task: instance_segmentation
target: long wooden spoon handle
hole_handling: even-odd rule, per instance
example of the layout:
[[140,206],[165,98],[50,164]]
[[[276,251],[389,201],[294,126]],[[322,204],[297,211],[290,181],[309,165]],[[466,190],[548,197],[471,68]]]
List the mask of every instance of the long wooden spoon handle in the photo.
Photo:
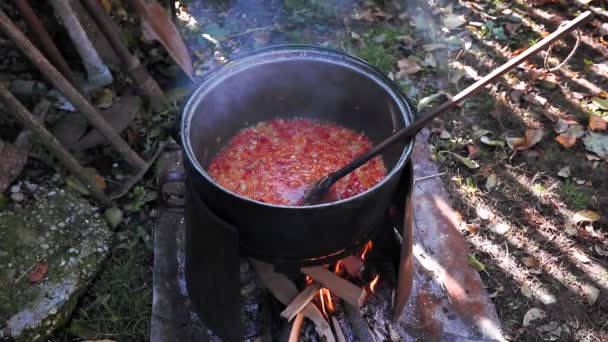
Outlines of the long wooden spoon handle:
[[559,27],[558,29],[517,56],[474,83],[447,101],[429,111],[418,116],[417,120],[411,125],[401,129],[379,144],[375,146],[365,154],[331,175],[332,180],[337,180],[364,164],[375,156],[387,146],[401,139],[415,134],[440,114],[461,102],[483,88],[497,78],[510,71],[530,57],[547,48],[556,41],[585,23],[591,16],[591,11],[586,11],[578,16],[573,20]]

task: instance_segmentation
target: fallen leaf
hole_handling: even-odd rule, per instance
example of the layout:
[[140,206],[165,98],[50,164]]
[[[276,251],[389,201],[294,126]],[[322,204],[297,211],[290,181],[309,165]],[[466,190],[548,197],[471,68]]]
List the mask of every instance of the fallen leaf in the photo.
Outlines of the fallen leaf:
[[[540,270],[540,262],[535,258],[531,256],[525,256],[521,258],[522,263],[527,267],[534,270]],[[535,273],[536,275],[536,271],[531,273]]]
[[496,222],[498,223],[493,223],[488,226],[488,229],[492,232],[499,235],[503,235],[511,229],[511,228],[508,224],[500,222]]
[[398,63],[399,73],[403,74],[408,75],[414,74],[422,69],[415,60],[408,58],[403,58],[398,61]]
[[598,133],[590,132],[583,140],[585,146],[587,150],[593,152],[603,159],[608,161],[608,135]]
[[569,236],[577,236],[578,234],[578,230],[574,225],[571,218],[567,217],[565,220],[564,225],[564,232]]
[[519,29],[522,24],[520,23],[506,23],[505,26],[505,28],[510,35],[514,34]]
[[520,288],[522,295],[524,295],[526,297],[531,299],[533,297],[531,289],[525,284]]
[[469,265],[475,269],[476,271],[480,272],[482,271],[487,273],[486,269],[486,265],[476,259],[476,258],[473,254],[469,254],[468,257],[468,261]]
[[462,156],[456,153],[452,152],[450,152],[451,155],[468,168],[470,169],[474,169],[479,168],[479,164],[473,160],[470,159]]
[[530,308],[532,309],[528,310],[524,316],[523,321],[523,326],[526,327],[530,325],[532,321],[543,319],[547,317],[546,313],[542,310],[538,308]]
[[517,146],[524,145],[526,142],[526,138],[522,137],[508,137],[505,139],[507,144],[511,149],[515,149]]
[[105,209],[104,216],[110,225],[111,227],[115,229],[120,223],[121,222],[123,217],[123,211],[116,207]]
[[111,13],[112,8],[112,4],[111,0],[100,0],[100,2],[107,14]]
[[591,285],[587,284],[583,284],[581,287],[584,296],[587,300],[590,305],[593,305],[596,301],[600,293],[599,289]]
[[458,15],[451,13],[450,13],[443,18],[443,23],[445,27],[449,30],[452,30],[461,26],[465,23],[466,23],[466,20],[463,15]]
[[87,132],[88,124],[87,119],[80,113],[67,113],[52,126],[51,131],[54,137],[56,137],[63,146],[70,146],[74,144]]
[[523,47],[525,48],[521,48],[514,50],[511,54],[513,55],[511,56],[516,56],[524,52],[527,48]]
[[141,18],[143,31],[147,33],[149,38],[156,40],[162,44],[171,56],[185,73],[192,79],[194,71],[192,60],[186,45],[177,28],[163,6],[156,1],[152,0],[132,0],[139,4],[133,8]]
[[577,138],[579,138],[585,135],[586,131],[582,125],[578,124],[572,124],[574,125],[570,125],[568,129],[568,133]]
[[47,273],[48,271],[48,264],[46,260],[43,260],[36,265],[32,274],[30,275],[29,280],[31,282],[36,283],[41,281]]
[[593,99],[592,97],[592,102],[600,108],[598,109],[607,110],[608,110],[608,99],[604,99],[600,97],[594,97]]
[[431,103],[441,98],[445,95],[449,95],[449,94],[442,92],[438,92],[440,93],[433,94],[423,98],[419,101],[417,107],[418,111],[422,111],[422,110],[427,108],[430,107]]
[[480,226],[476,224],[465,224],[464,226],[467,231],[472,234],[476,234],[479,232],[480,228]]
[[525,131],[525,138],[507,138],[507,143],[511,148],[519,150],[527,150],[542,140],[544,133],[543,129],[529,129]]
[[561,133],[565,133],[568,130],[569,126],[568,122],[560,118],[557,122],[554,128],[555,132],[561,134]]
[[114,99],[113,101],[114,97],[112,90],[108,88],[103,88],[98,95],[95,100],[95,105],[99,108],[103,109],[108,108],[113,105]]
[[487,135],[491,135],[493,134],[492,131],[485,129],[483,129],[479,128],[473,132],[473,136],[476,138],[480,138]]
[[488,176],[486,180],[485,187],[487,190],[491,190],[496,187],[496,186],[498,182],[497,175],[493,173]]
[[469,158],[474,158],[478,156],[480,151],[480,148],[476,145],[472,144],[468,144],[467,147],[468,154]]
[[597,212],[589,210],[580,210],[582,211],[578,211],[573,215],[572,220],[573,223],[584,222],[594,222],[599,220],[601,216]]
[[560,177],[565,178],[567,178],[571,176],[571,170],[570,166],[565,166],[567,167],[564,167],[559,170],[557,175]]
[[601,117],[597,115],[590,115],[589,120],[589,129],[596,131],[600,130],[602,131],[607,129],[607,125],[605,120]]
[[446,48],[446,45],[442,44],[435,43],[433,44],[425,44],[422,46],[425,51],[430,52],[440,49],[442,49]]
[[502,141],[498,140],[493,140],[489,138],[489,137],[484,135],[480,137],[480,141],[484,144],[489,146],[493,146],[502,147],[506,144]]
[[555,139],[559,144],[568,149],[575,145],[577,138],[571,135],[571,134],[567,132],[559,135],[555,137]]
[[71,175],[70,175],[66,177],[65,181],[67,186],[72,189],[84,195],[88,195],[90,194],[88,190],[75,176]]
[[575,251],[573,254],[574,257],[579,261],[583,263],[588,263],[591,261],[589,257],[586,255],[582,253]]
[[608,256],[608,250],[604,250],[599,244],[595,244],[594,247],[595,252],[599,255],[602,256]]
[[444,128],[440,133],[439,138],[443,140],[446,140],[451,138],[451,134],[447,131]]

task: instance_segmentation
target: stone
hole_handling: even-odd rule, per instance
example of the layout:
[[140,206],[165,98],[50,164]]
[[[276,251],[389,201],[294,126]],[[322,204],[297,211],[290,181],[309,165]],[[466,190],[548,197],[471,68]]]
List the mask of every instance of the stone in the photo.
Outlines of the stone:
[[17,193],[12,193],[10,197],[11,197],[12,200],[16,202],[20,202],[24,200],[25,198],[24,194],[20,192],[15,192]]
[[[65,324],[75,308],[79,297],[86,292],[88,286],[103,261],[107,257],[113,233],[109,230],[105,221],[95,212],[90,204],[76,193],[60,189],[53,189],[54,196],[42,195],[40,200],[21,209],[3,210],[0,214],[0,231],[4,232],[0,244],[0,250],[5,251],[0,256],[0,269],[7,271],[0,273],[0,323],[4,336],[10,339],[29,341],[45,340],[59,327]],[[30,283],[31,267],[44,260],[48,263],[48,271],[44,278],[36,284]],[[66,221],[70,222],[70,230],[50,229]],[[77,254],[68,254],[69,249],[78,250]],[[82,205],[84,210],[73,210]],[[105,248],[98,248],[99,243]],[[64,263],[67,258],[70,262]]]

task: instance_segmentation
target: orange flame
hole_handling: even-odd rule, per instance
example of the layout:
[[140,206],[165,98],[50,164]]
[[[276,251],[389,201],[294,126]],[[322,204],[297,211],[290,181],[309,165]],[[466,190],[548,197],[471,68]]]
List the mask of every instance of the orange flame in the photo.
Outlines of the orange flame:
[[322,287],[319,291],[319,295],[321,303],[322,311],[326,318],[330,316],[328,315],[332,313],[336,310],[335,309],[331,296],[331,294],[328,289]]
[[364,260],[365,260],[365,257],[368,251],[372,249],[373,245],[371,240],[369,241],[368,241],[364,248],[364,249],[361,255],[361,259]]
[[343,260],[340,260],[335,264],[334,273],[339,274],[341,273],[342,263],[343,265]]
[[376,292],[375,291],[375,288],[379,280],[379,276],[380,276],[379,274],[370,282],[369,287],[372,293]]
[[313,279],[311,277],[307,276],[306,275],[305,281],[306,279],[306,284],[309,285],[313,283]]

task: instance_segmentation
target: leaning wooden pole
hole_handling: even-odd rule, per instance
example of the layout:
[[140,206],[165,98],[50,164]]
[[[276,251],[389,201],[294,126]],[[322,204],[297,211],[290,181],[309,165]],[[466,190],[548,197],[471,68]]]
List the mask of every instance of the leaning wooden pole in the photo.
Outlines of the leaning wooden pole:
[[139,91],[148,101],[152,110],[156,112],[164,110],[168,104],[168,100],[162,90],[146,70],[137,57],[130,53],[126,45],[123,41],[121,32],[111,18],[102,7],[98,0],[80,0],[84,5],[108,40],[121,60],[124,70],[129,73]]
[[87,119],[99,132],[107,138],[109,142],[121,155],[129,164],[138,169],[146,167],[146,163],[122,138],[108,123],[90,103],[83,97],[79,91],[70,84],[61,74],[28,39],[6,15],[1,9],[0,11],[0,28],[14,41],[17,46],[46,77]]
[[110,198],[101,190],[93,178],[93,175],[87,172],[61,144],[10,92],[5,87],[0,84],[0,99],[5,105],[10,113],[27,129],[34,133],[51,153],[60,160],[60,162],[81,181],[96,201],[104,207],[108,207],[112,205]]
[[65,59],[53,41],[51,37],[40,20],[31,7],[28,0],[14,0],[13,2],[18,9],[32,31],[32,36],[35,42],[37,42],[39,46],[62,74],[75,86],[78,84],[75,76]]

